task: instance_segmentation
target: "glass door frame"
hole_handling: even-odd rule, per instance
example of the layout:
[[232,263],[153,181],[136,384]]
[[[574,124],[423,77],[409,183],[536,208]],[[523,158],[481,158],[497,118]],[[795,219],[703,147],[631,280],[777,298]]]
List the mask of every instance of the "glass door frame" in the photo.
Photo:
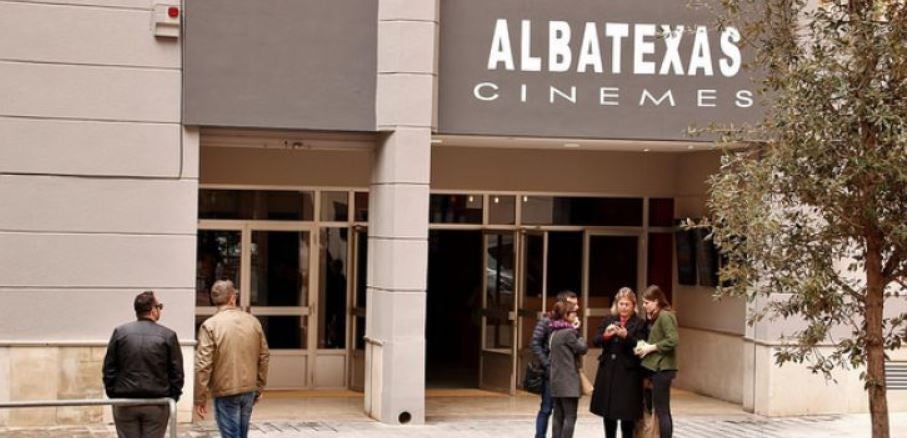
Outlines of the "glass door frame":
[[[350,227],[349,252],[349,260],[350,272],[349,276],[348,311],[349,318],[346,331],[349,335],[347,341],[348,360],[347,387],[355,391],[364,391],[365,345],[363,340],[363,348],[357,348],[358,319],[362,317],[363,327],[367,324],[366,320],[368,291],[366,282],[366,291],[363,302],[359,302],[357,292],[360,279],[360,275],[367,276],[368,266],[360,273],[359,266],[359,258],[363,250],[359,240],[361,234],[367,245],[368,237],[368,226],[358,223]],[[363,375],[363,383],[358,382],[356,375]],[[367,248],[365,252],[367,258]]]
[[[518,263],[520,255],[519,245],[521,238],[518,230],[514,229],[501,230],[483,229],[482,257],[483,275],[482,273],[481,344],[479,374],[479,384],[480,388],[494,391],[505,392],[510,395],[515,395],[518,342],[517,319],[518,308],[519,278]],[[492,310],[488,308],[488,276],[485,271],[488,266],[488,239],[493,235],[512,235],[513,244],[512,253],[513,261],[513,304],[506,314],[506,319],[511,322],[510,326],[511,332],[511,346],[502,348],[488,348],[487,343],[488,317],[493,314],[500,315],[502,309]],[[506,387],[497,385],[486,385],[485,381],[486,373],[486,366],[494,366],[498,364],[488,364],[487,362],[495,361],[502,356],[507,356],[509,360],[509,380]]]
[[[589,319],[597,317],[602,317],[610,315],[610,307],[604,308],[594,308],[589,305],[590,281],[590,273],[591,239],[596,236],[633,237],[637,238],[637,264],[636,283],[631,286],[638,296],[645,284],[647,276],[647,245],[645,227],[624,227],[620,228],[588,228],[584,231],[583,242],[583,278],[581,300],[582,327],[581,332],[588,342],[595,333],[597,327],[589,327]],[[590,370],[600,353],[600,349],[592,348],[584,357],[585,369]],[[638,312],[640,303],[638,302]]]
[[[318,277],[317,252],[315,251],[318,239],[315,225],[311,223],[297,222],[249,220],[199,220],[198,231],[213,230],[236,231],[241,233],[240,284],[236,286],[241,301],[236,305],[244,311],[256,316],[298,316],[305,318],[306,336],[304,349],[271,349],[272,361],[284,358],[298,358],[305,363],[304,389],[313,386],[314,376],[313,356],[317,346],[317,321],[312,317],[317,298]],[[308,255],[307,263],[308,275],[306,287],[306,301],[304,306],[253,306],[251,302],[252,278],[252,232],[300,232],[307,233]],[[210,316],[216,313],[216,307],[208,306],[196,306],[195,311],[196,316]]]
[[[542,318],[546,310],[547,295],[549,230],[534,228],[520,228],[518,232],[519,237],[518,250],[519,257],[516,269],[516,274],[518,278],[516,286],[516,321],[515,326],[517,334],[515,344],[514,376],[522,379],[522,372],[526,367],[525,360],[531,360],[535,357],[531,349],[531,330],[528,339],[524,339],[524,324],[529,324],[534,328],[535,324]],[[528,245],[526,241],[531,236],[542,236],[542,276],[540,280],[541,286],[541,296],[540,311],[525,309],[525,304],[527,288],[526,275],[528,271],[527,263],[528,255]],[[521,384],[515,379],[513,384],[515,389]],[[524,348],[530,350],[527,352],[520,352]]]

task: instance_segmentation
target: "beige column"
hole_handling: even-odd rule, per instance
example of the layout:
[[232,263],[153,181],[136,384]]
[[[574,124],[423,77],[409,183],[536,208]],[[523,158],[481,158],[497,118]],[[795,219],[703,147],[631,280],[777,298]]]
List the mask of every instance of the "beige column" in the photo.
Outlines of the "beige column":
[[369,233],[365,399],[365,410],[372,417],[389,424],[423,424],[425,415],[425,337],[427,247],[430,153],[436,83],[436,48],[438,21],[438,0],[380,0],[379,7],[376,103],[376,126],[382,134],[376,150],[372,170]]

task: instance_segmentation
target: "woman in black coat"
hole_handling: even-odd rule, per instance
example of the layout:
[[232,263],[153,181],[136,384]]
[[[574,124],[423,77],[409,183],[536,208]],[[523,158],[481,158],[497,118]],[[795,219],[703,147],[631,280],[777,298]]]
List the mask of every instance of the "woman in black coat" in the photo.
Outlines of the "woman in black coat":
[[635,422],[642,417],[643,396],[642,385],[643,375],[639,358],[634,353],[637,341],[647,339],[647,327],[645,322],[636,315],[637,298],[631,289],[626,287],[620,289],[615,296],[610,315],[606,317],[598,329],[592,344],[602,349],[590,406],[590,412],[603,417],[606,437],[615,438],[619,419],[623,438],[632,438]]

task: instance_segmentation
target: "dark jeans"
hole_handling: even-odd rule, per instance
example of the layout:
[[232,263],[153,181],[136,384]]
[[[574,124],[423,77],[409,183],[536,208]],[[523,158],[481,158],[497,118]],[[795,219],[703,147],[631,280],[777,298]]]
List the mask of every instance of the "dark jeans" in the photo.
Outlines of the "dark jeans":
[[553,438],[572,438],[574,433],[574,429],[577,417],[578,402],[579,398],[552,397],[554,407],[552,433]]
[[644,396],[647,409],[653,409],[659,424],[660,434],[660,438],[671,438],[673,435],[673,423],[670,408],[670,389],[672,381],[676,375],[676,371],[672,370],[649,373],[649,377],[652,382],[652,390],[646,390]]
[[249,424],[256,393],[254,391],[231,396],[215,398],[214,403],[216,421],[222,438],[245,438],[248,436]]
[[139,406],[114,406],[113,413],[117,434],[119,438],[160,438],[164,437],[166,431],[169,418],[169,407],[166,405],[143,405]]
[[553,409],[553,402],[551,397],[549,381],[545,379],[542,387],[540,408],[536,420],[536,431],[535,438],[545,438],[546,436],[550,417]]
[[617,426],[618,421],[620,421],[621,429],[621,438],[633,438],[634,434],[635,421],[630,420],[616,420],[604,419],[605,434],[607,438],[616,438]]

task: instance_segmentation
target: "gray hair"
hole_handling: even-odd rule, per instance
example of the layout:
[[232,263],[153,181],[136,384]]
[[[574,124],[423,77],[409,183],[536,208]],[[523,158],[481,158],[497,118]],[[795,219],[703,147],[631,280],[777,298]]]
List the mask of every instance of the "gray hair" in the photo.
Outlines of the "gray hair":
[[232,281],[228,280],[220,280],[215,282],[211,288],[211,301],[215,306],[219,306],[227,304],[231,296],[236,294],[236,290]]

